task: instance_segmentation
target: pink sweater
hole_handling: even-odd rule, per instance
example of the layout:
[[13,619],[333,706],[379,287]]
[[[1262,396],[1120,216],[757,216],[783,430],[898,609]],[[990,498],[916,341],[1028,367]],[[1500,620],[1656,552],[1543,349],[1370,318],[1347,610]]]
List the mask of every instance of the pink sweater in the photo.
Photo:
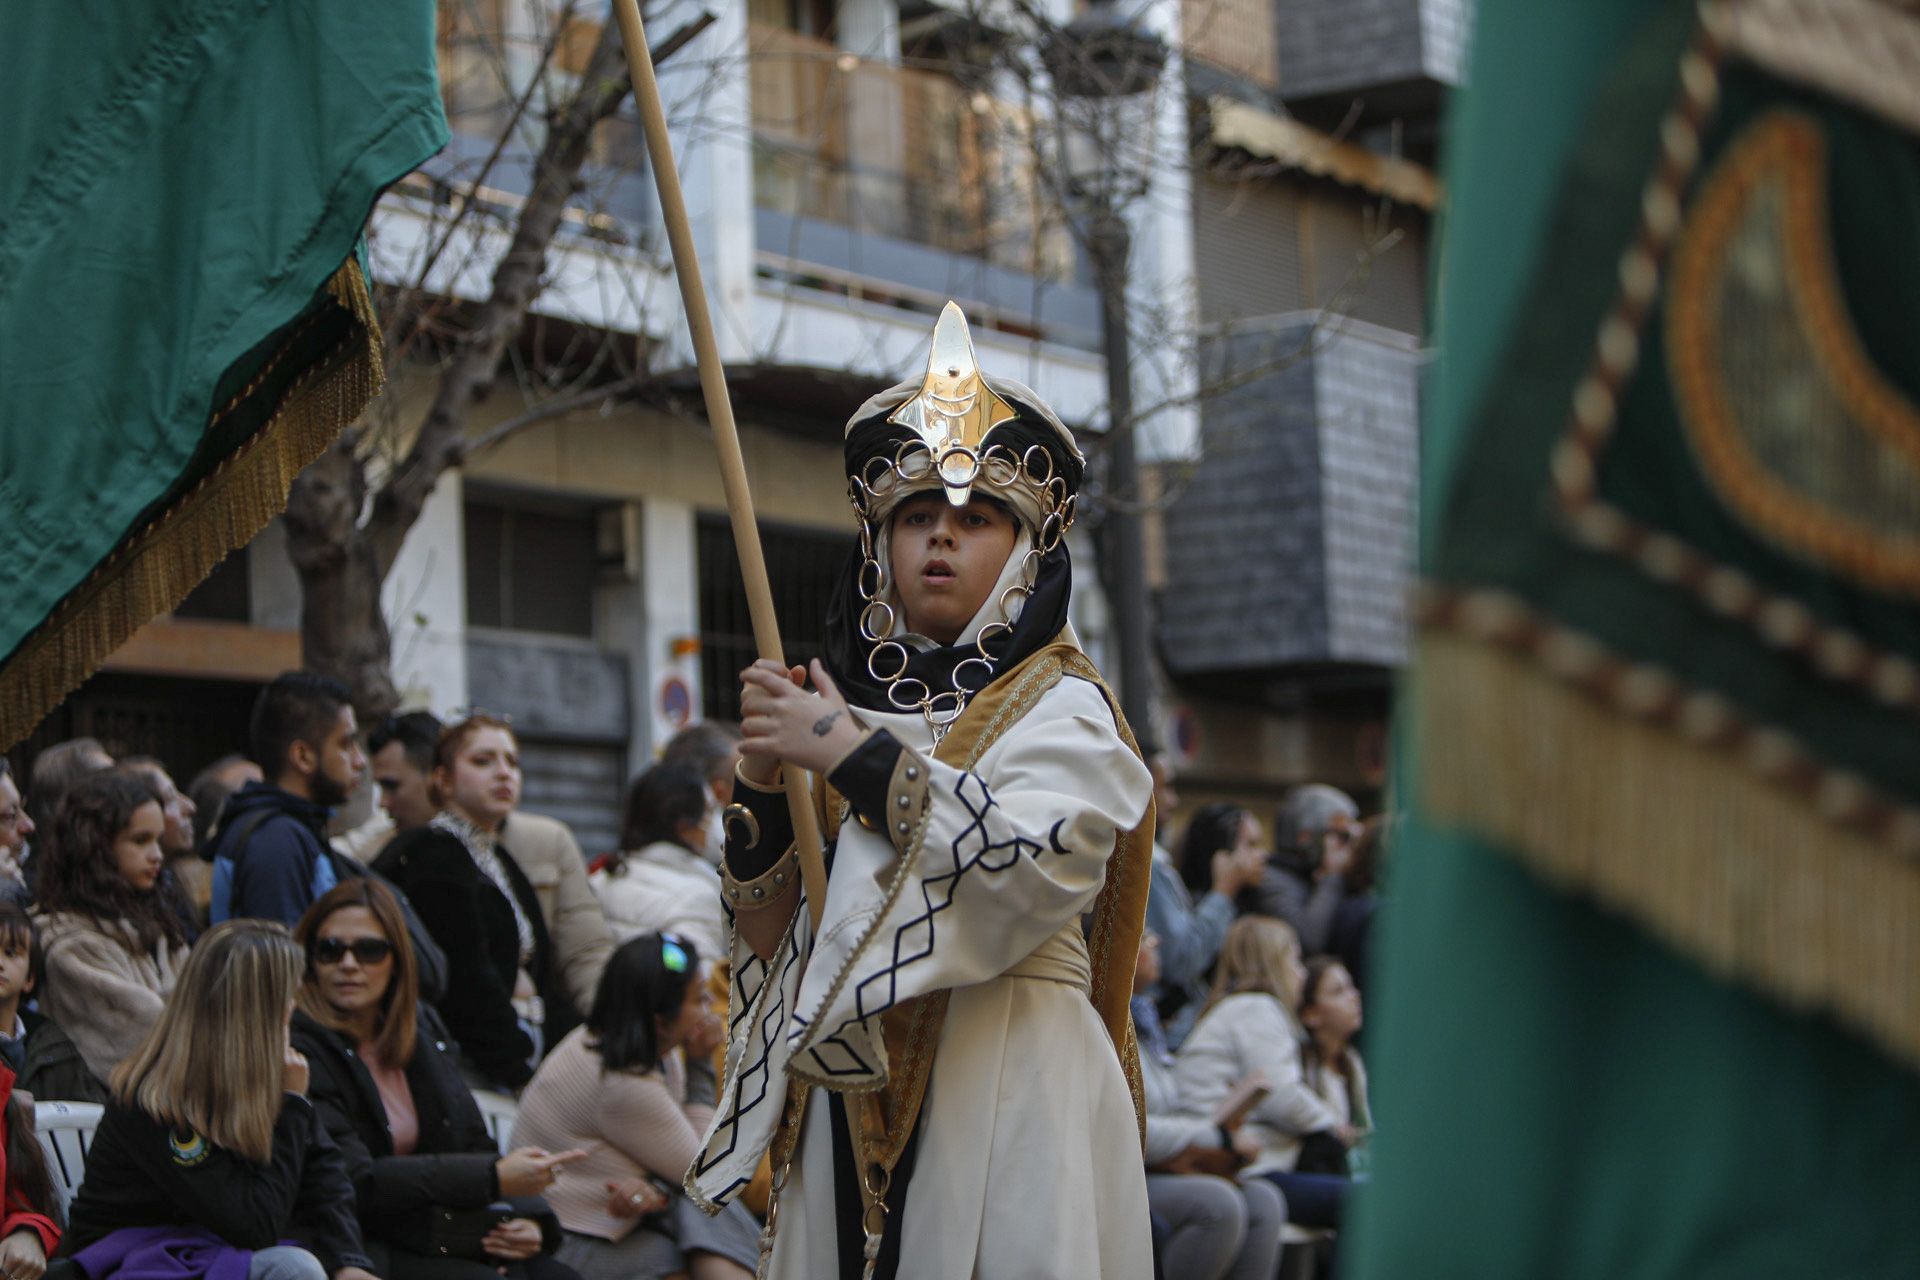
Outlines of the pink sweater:
[[677,1188],[695,1157],[713,1109],[705,1104],[685,1104],[685,1069],[679,1049],[669,1054],[659,1068],[644,1074],[603,1071],[600,1055],[589,1046],[585,1027],[572,1031],[546,1058],[521,1096],[513,1137],[514,1146],[540,1146],[552,1152],[581,1146],[589,1156],[562,1167],[546,1198],[565,1229],[618,1242],[635,1228],[637,1220],[614,1217],[606,1209],[608,1182],[655,1175]]

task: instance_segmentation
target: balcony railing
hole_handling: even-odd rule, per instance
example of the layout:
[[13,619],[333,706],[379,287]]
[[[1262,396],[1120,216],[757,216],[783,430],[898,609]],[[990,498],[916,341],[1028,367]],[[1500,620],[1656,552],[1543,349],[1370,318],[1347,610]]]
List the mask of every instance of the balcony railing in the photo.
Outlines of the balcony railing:
[[949,76],[865,61],[820,40],[756,22],[748,27],[756,204],[761,208],[984,260],[992,265],[1050,281],[1068,281],[1075,265],[1071,237],[1040,178],[1037,159],[1043,145],[1033,112],[966,88]]

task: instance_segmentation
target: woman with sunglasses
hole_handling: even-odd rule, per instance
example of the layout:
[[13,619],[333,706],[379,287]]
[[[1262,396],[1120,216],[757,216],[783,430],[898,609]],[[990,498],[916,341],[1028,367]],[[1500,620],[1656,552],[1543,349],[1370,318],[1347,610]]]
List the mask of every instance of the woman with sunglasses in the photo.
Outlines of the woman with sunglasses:
[[355,1189],[366,1247],[382,1274],[433,1280],[489,1280],[506,1269],[532,1280],[572,1280],[573,1271],[546,1255],[559,1239],[558,1223],[538,1196],[552,1185],[558,1168],[583,1153],[522,1148],[501,1157],[429,1007],[418,1002],[415,959],[397,897],[376,878],[357,878],[335,887],[309,908],[295,932],[306,959],[291,1038],[310,1063],[310,1096],[342,1155]]
[[563,1169],[549,1197],[568,1235],[558,1254],[589,1280],[637,1280],[690,1273],[694,1280],[746,1280],[758,1258],[758,1226],[738,1203],[709,1219],[680,1189],[713,1111],[714,1081],[710,1058],[725,1031],[711,1007],[695,944],[680,935],[650,932],[617,948],[605,969],[587,1022],[556,1046],[521,1097],[514,1140],[543,1146],[584,1146],[588,1157]]

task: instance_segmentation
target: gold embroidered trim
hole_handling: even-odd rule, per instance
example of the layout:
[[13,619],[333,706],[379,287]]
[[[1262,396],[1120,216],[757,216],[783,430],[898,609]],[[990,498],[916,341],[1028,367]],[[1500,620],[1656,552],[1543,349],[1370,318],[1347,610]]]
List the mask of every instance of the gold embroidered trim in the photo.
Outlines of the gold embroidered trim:
[[[385,382],[379,323],[357,262],[351,255],[323,287],[332,306],[347,313],[352,323],[336,349],[316,359],[291,388],[266,423],[189,491],[129,538],[61,602],[0,669],[0,750],[14,745],[148,620],[177,606],[230,553],[249,542],[284,506],[291,483],[363,410]],[[228,415],[256,392],[321,318],[311,315],[230,402],[211,416],[210,424]]]
[[[1433,816],[1498,844],[1550,881],[1591,894],[1716,973],[1753,985],[1796,1010],[1824,1010],[1875,1040],[1908,1066],[1920,1066],[1920,1023],[1913,921],[1920,918],[1920,861],[1893,855],[1858,827],[1836,827],[1824,806],[1860,802],[1860,793],[1800,775],[1790,743],[1773,731],[1720,720],[1720,736],[1674,734],[1665,720],[1687,714],[1682,704],[1643,699],[1644,714],[1627,715],[1592,682],[1609,664],[1630,676],[1633,672],[1583,638],[1537,634],[1517,650],[1445,629],[1428,628],[1421,636],[1413,692],[1421,803]],[[1538,655],[1559,643],[1564,676],[1545,668]],[[1752,769],[1728,760],[1725,748],[1743,740]]]
[[[1882,590],[1920,591],[1920,411],[1875,369],[1863,350],[1834,276],[1825,203],[1825,144],[1816,123],[1797,113],[1776,110],[1758,119],[1729,149],[1695,199],[1674,257],[1667,349],[1682,420],[1715,489],[1763,538]],[[1796,369],[1789,353],[1767,347],[1768,374],[1799,389],[1812,439],[1795,438],[1790,449],[1768,443],[1782,432],[1767,417],[1788,386],[1753,391],[1731,385],[1725,330],[1733,324],[1767,326],[1769,313],[1785,311],[1771,323],[1799,348],[1806,364]],[[1744,307],[1723,305],[1727,278],[1747,279],[1768,268],[1746,262],[1745,241],[1757,237],[1776,252],[1781,279],[1761,281],[1779,296]],[[1904,481],[1889,481],[1881,471],[1905,471]]]
[[1920,667],[1900,653],[1876,649],[1851,631],[1818,618],[1801,600],[1768,591],[1737,568],[1715,560],[1680,539],[1647,526],[1598,497],[1595,487],[1598,460],[1615,427],[1618,397],[1637,366],[1644,329],[1660,287],[1663,260],[1680,227],[1682,198],[1698,164],[1702,133],[1718,104],[1719,76],[1731,20],[1725,0],[1701,0],[1699,27],[1679,66],[1674,98],[1661,124],[1661,155],[1643,190],[1641,220],[1633,242],[1621,253],[1618,270],[1620,285],[1613,304],[1598,327],[1588,370],[1573,390],[1565,433],[1550,455],[1550,480],[1574,538],[1591,549],[1623,558],[1654,579],[1690,593],[1709,611],[1746,625],[1768,645],[1800,655],[1825,678],[1853,686],[1883,704],[1920,715]]

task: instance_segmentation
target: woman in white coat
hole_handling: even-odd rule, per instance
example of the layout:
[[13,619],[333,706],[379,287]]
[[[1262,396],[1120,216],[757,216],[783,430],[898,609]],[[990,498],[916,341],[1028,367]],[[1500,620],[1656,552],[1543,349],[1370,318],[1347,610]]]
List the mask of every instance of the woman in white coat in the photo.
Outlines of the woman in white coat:
[[727,948],[727,927],[721,902],[719,874],[705,855],[711,797],[705,778],[689,764],[663,760],[635,777],[627,796],[620,850],[589,878],[617,943],[654,931],[690,937],[704,957],[725,957]]
[[[735,1195],[771,1147],[776,1189],[768,1268],[774,1277],[873,1277],[1145,1280],[1152,1268],[1128,1001],[1151,863],[1151,778],[1065,619],[1072,571],[1064,538],[1084,462],[1068,431],[1030,390],[979,372],[959,309],[950,305],[935,332],[928,377],[874,397],[849,423],[845,454],[862,540],[829,613],[825,660],[808,673],[762,663],[744,673],[742,765],[726,824],[725,893],[737,930],[727,1087],[689,1188],[711,1202]],[[832,865],[817,929],[802,891],[778,777],[792,767],[813,772]]]
[[1297,936],[1288,924],[1270,917],[1248,916],[1235,921],[1223,944],[1210,1003],[1179,1051],[1175,1072],[1185,1105],[1203,1112],[1217,1105],[1240,1080],[1255,1070],[1265,1074],[1271,1090],[1248,1117],[1247,1127],[1260,1138],[1261,1148],[1244,1176],[1262,1176],[1278,1187],[1286,1198],[1289,1221],[1305,1227],[1338,1228],[1347,1182],[1342,1176],[1296,1171],[1303,1147],[1310,1140],[1320,1147],[1352,1148],[1358,1133],[1305,1078],[1302,1053],[1304,1033],[1296,1015],[1306,975]]

